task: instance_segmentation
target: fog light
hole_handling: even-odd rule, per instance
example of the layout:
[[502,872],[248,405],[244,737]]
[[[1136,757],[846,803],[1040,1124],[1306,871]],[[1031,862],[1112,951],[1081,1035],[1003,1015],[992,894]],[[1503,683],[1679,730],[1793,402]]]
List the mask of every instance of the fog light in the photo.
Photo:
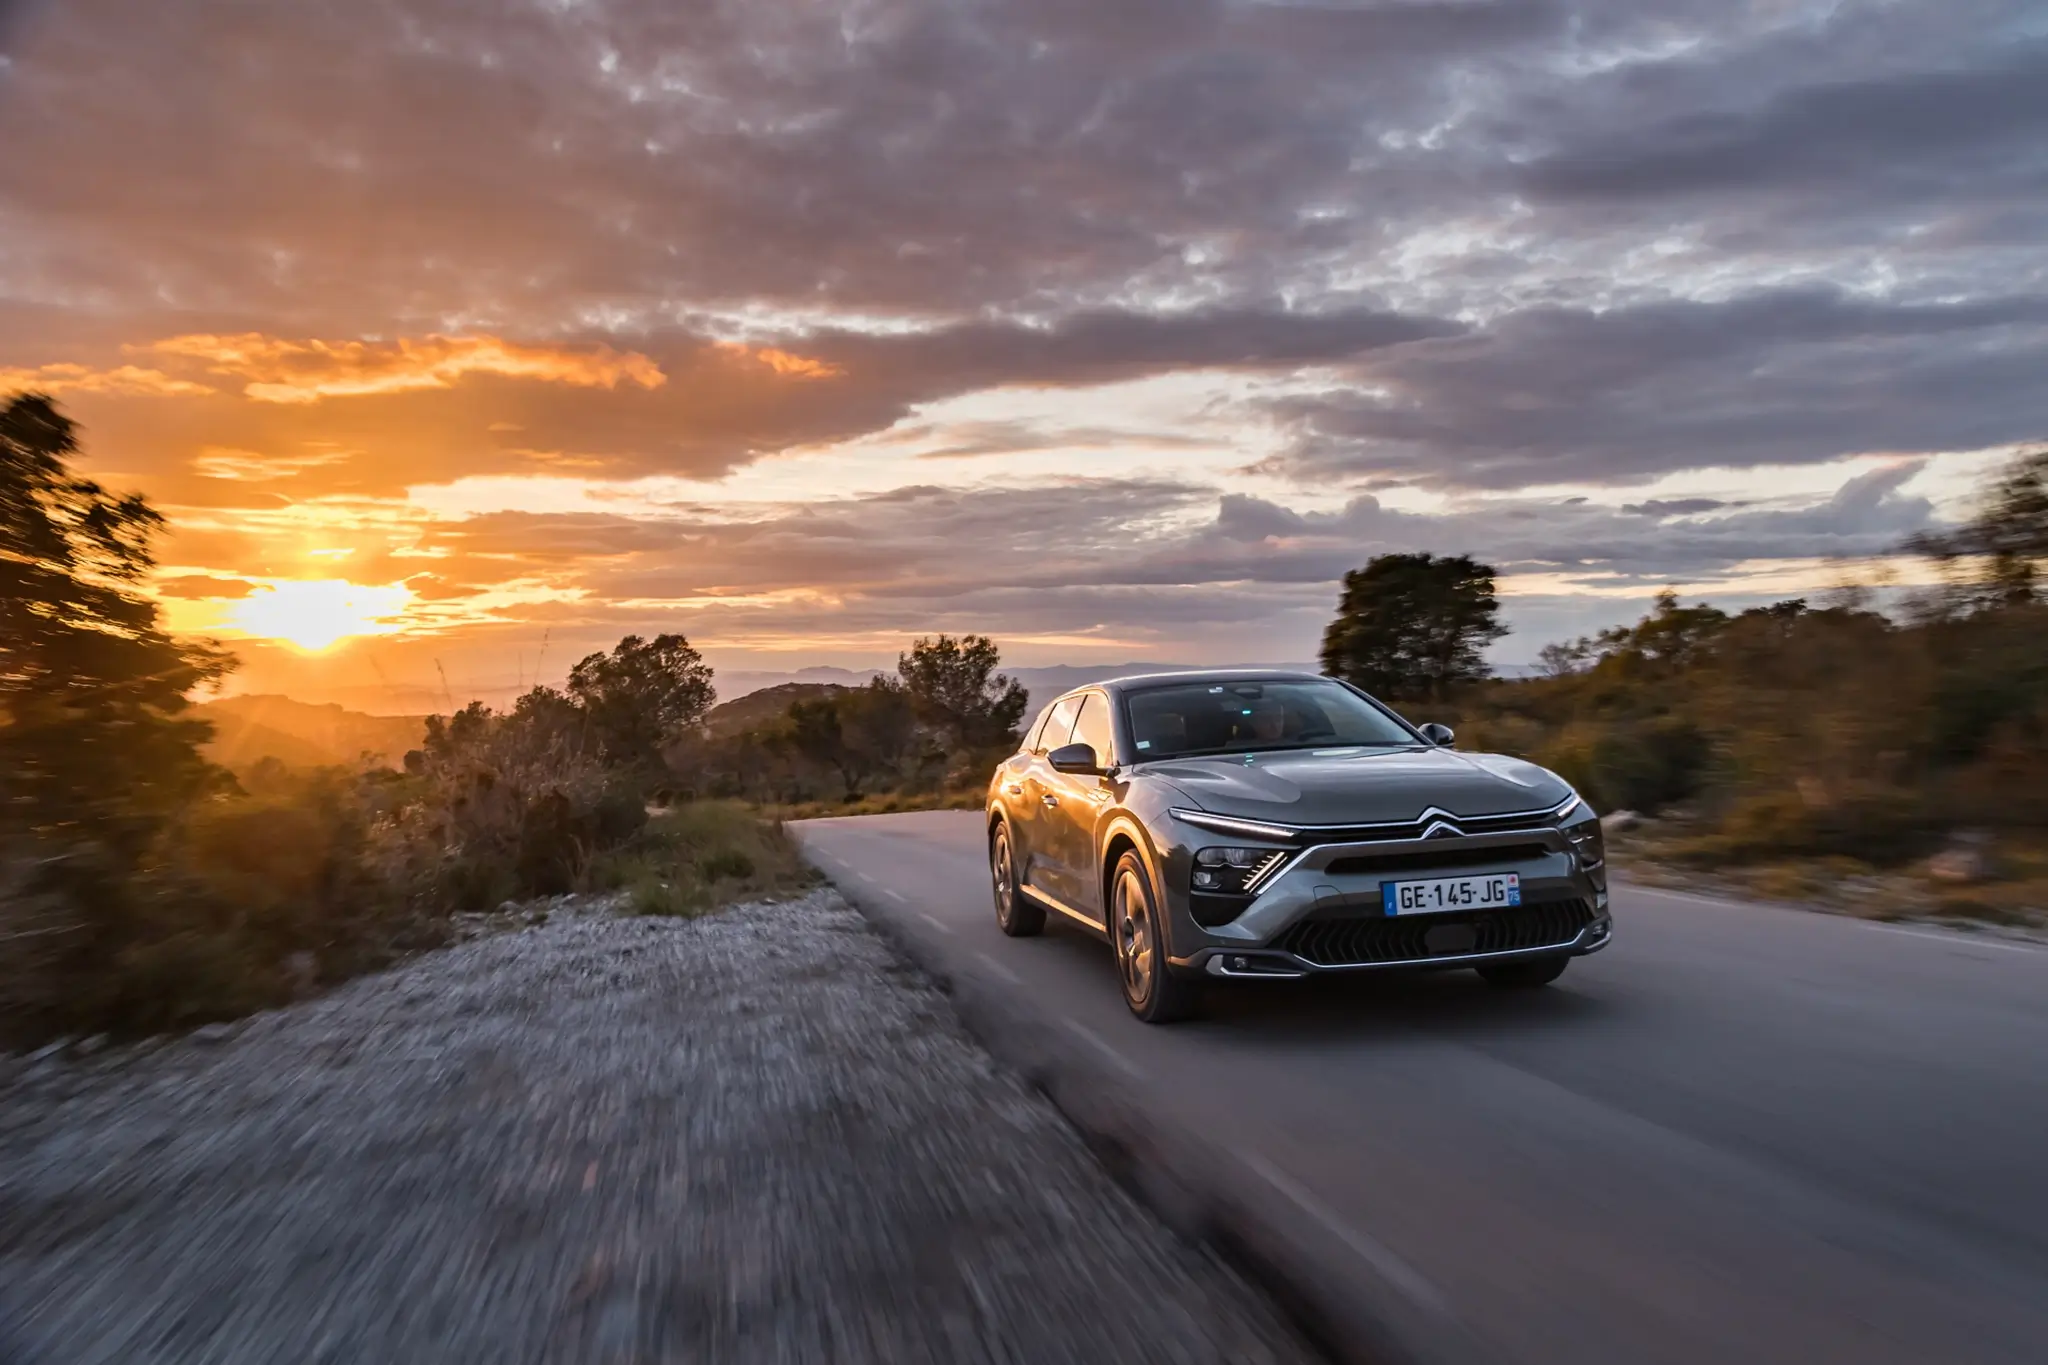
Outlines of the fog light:
[[1207,889],[1219,886],[1221,880],[1218,873],[1204,869],[1197,869],[1193,875],[1192,882],[1195,887]]

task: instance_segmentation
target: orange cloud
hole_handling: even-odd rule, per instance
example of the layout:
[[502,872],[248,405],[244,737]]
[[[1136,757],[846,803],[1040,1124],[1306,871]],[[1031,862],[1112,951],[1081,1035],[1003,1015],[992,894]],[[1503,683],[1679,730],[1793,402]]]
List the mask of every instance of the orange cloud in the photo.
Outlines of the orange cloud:
[[845,373],[842,366],[772,347],[751,347],[741,343],[727,342],[718,344],[721,349],[740,358],[751,360],[765,366],[779,376],[807,380],[815,380],[839,377]]
[[195,600],[239,600],[256,591],[259,585],[241,579],[216,577],[203,575],[186,575],[160,580],[156,585],[156,592],[163,598]]
[[105,371],[70,363],[52,363],[33,368],[0,368],[0,392],[31,391],[53,394],[80,393],[119,396],[197,396],[214,392],[207,385],[176,379],[157,370],[125,365]]
[[667,377],[649,356],[602,346],[571,348],[526,345],[488,336],[402,338],[392,342],[290,340],[251,333],[235,335],[192,334],[160,340],[147,348],[155,353],[203,362],[211,372],[245,380],[244,395],[261,403],[306,404],[332,398],[446,389],[470,375],[494,375],[582,387],[614,389],[624,381],[650,390],[664,385]]
[[351,457],[348,451],[324,451],[292,456],[267,455],[260,452],[208,445],[192,459],[191,466],[194,472],[205,478],[235,482],[265,482],[293,478],[310,469],[345,462]]

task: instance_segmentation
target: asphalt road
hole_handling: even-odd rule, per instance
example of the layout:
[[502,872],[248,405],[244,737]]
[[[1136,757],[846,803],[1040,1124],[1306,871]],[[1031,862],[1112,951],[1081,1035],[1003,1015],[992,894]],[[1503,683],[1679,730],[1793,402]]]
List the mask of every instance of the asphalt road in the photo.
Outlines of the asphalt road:
[[794,827],[809,855],[857,904],[893,919],[959,974],[1019,996],[1106,1058],[1140,1104],[1239,1155],[1298,1216],[1320,1223],[1363,1297],[1403,1305],[1410,1321],[1499,1362],[1927,1364],[2048,1361],[2048,949],[1622,886],[1615,895],[1616,942],[1542,993],[1495,994],[1466,972],[1221,987],[1199,1022],[1148,1028],[1125,1013],[1106,946],[1058,926],[1037,940],[1006,940],[993,922],[979,815],[935,812],[812,822]]

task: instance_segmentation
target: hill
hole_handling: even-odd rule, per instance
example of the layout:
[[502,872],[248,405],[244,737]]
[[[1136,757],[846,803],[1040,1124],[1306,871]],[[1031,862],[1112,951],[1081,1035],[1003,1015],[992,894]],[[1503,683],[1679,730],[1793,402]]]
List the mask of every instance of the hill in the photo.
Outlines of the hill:
[[206,748],[210,759],[232,770],[245,770],[265,758],[274,758],[292,768],[334,765],[354,766],[366,752],[385,767],[399,767],[406,751],[420,746],[424,733],[424,716],[376,716],[348,710],[336,704],[310,704],[279,695],[250,695],[206,703],[197,708],[199,716],[215,724],[215,738]]
[[850,689],[838,683],[786,682],[755,690],[713,707],[705,719],[706,730],[714,737],[730,736],[780,718],[794,703],[837,695]]

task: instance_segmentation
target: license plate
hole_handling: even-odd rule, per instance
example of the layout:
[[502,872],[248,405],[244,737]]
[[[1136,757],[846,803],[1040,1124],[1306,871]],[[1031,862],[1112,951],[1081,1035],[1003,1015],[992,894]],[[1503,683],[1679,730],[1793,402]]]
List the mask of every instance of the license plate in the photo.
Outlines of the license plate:
[[1517,906],[1521,903],[1518,873],[1462,877],[1381,883],[1384,915],[1393,916]]

